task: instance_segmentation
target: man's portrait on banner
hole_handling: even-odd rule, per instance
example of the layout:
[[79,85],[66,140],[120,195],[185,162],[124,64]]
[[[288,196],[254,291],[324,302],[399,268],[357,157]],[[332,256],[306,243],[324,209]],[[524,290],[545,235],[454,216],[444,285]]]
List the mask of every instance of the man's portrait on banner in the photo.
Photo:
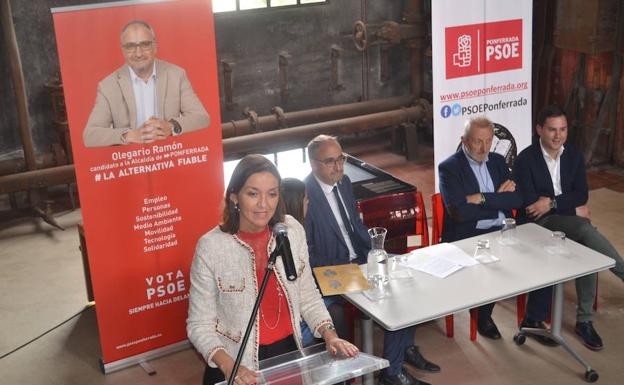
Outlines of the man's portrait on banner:
[[120,145],[135,143],[149,143],[207,127],[211,124],[209,115],[194,91],[184,69],[171,63],[156,58],[158,46],[155,31],[147,22],[140,20],[132,20],[122,28],[120,36],[121,50],[126,63],[99,82],[95,102],[83,132],[83,142],[86,147],[96,147]]

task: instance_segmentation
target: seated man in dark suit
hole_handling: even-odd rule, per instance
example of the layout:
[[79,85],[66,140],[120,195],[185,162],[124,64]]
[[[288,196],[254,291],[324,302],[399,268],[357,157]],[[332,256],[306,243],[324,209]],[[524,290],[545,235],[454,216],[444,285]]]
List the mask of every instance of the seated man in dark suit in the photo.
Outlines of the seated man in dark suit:
[[[568,131],[567,119],[563,110],[557,106],[549,106],[539,113],[536,129],[539,139],[519,154],[514,166],[514,177],[522,192],[524,202],[523,207],[519,212],[519,221],[534,221],[544,227],[554,231],[564,231],[567,237],[614,259],[617,263],[611,270],[620,278],[624,280],[624,262],[614,247],[590,222],[590,213],[587,206],[588,194],[585,165],[582,154],[571,145],[565,144]],[[577,303],[577,321],[575,330],[587,347],[593,350],[600,350],[604,346],[592,323],[594,302],[596,290],[596,273],[576,279]],[[530,295],[525,320],[522,326],[543,328],[543,321],[547,316],[551,300],[551,288],[547,288]]]
[[[503,156],[490,152],[494,134],[492,122],[484,117],[477,117],[466,122],[461,149],[439,164],[439,188],[445,207],[445,214],[442,241],[450,242],[502,229],[502,221],[507,217],[511,217],[511,210],[521,205],[521,195],[517,191]],[[491,316],[494,307],[494,303],[478,307],[478,333],[492,339],[500,339],[501,335]]]
[[[370,246],[370,237],[356,209],[355,201],[350,180],[344,173],[345,156],[336,138],[325,135],[319,135],[308,144],[308,154],[313,172],[305,178],[306,187],[309,203],[305,224],[311,267],[354,263],[365,263]],[[413,345],[415,326],[397,331],[385,331],[384,344],[384,357],[390,361],[390,365],[382,376],[380,384],[429,385],[415,378],[405,371],[403,364],[404,360],[418,369],[430,372],[438,372],[441,368],[423,358],[417,347]],[[333,320],[344,319],[343,299],[338,295],[324,298]],[[339,335],[344,337],[348,327],[336,324]]]

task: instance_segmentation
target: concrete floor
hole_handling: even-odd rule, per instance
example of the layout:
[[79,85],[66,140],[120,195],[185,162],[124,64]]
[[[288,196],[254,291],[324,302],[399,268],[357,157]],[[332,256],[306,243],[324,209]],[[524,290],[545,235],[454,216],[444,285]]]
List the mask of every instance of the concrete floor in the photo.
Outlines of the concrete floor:
[[[191,349],[150,361],[157,374],[149,377],[140,367],[133,367],[104,376],[100,371],[98,361],[100,354],[95,309],[88,306],[76,225],[81,219],[80,210],[57,213],[56,218],[66,231],[58,231],[36,219],[1,216],[0,229],[0,357],[78,313],[82,313],[25,347],[0,359],[0,384],[38,385],[97,384],[200,384],[204,365],[195,352]],[[442,366],[442,372],[436,375],[416,373],[417,377],[437,385],[452,384],[514,385],[533,384],[583,384],[583,369],[562,348],[546,348],[530,340],[523,347],[517,347],[511,339],[515,331],[515,300],[507,300],[496,306],[494,316],[504,338],[495,342],[480,337],[476,342],[469,341],[468,312],[455,315],[455,339],[445,338],[443,320],[428,323],[418,328],[416,339],[426,357]],[[564,334],[600,375],[599,384],[621,384],[624,371],[622,364],[624,357],[624,284],[608,271],[600,274],[599,307],[594,322],[605,343],[604,351],[594,353],[583,347],[574,333],[575,294],[572,283],[566,286]],[[590,174],[590,185],[601,187],[590,192],[590,205],[595,225],[624,253],[624,191],[624,178],[619,171],[606,170]],[[405,162],[404,158],[384,151],[370,151],[364,145],[349,150],[356,155],[417,186],[423,193],[429,210],[429,197],[433,191],[433,161],[425,148],[422,162]],[[381,347],[381,330],[376,331],[376,346]]]

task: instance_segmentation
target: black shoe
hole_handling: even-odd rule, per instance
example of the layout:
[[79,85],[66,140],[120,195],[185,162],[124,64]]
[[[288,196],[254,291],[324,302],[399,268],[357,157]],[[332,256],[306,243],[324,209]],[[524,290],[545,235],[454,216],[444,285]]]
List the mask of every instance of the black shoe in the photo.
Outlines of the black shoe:
[[[546,346],[553,347],[559,345],[558,342],[551,338],[546,336],[536,335],[527,332],[525,336],[533,338],[540,343]],[[535,321],[527,319],[524,319],[521,324],[519,328],[531,328],[547,330],[547,329],[543,322],[539,321]]]
[[484,321],[479,320],[477,329],[480,335],[492,339],[496,340],[501,338],[501,335],[499,331],[492,318],[490,318]]
[[426,382],[422,381],[415,378],[405,371],[405,369],[401,369],[401,371],[396,375],[383,375],[380,379],[380,385],[432,385]]
[[404,361],[412,366],[417,369],[426,372],[435,373],[440,372],[440,367],[437,365],[427,360],[421,355],[417,346],[411,345],[405,352]]
[[575,333],[581,337],[585,346],[590,349],[596,351],[603,349],[603,343],[601,338],[596,331],[593,326],[592,321],[585,322],[577,322],[575,328]]

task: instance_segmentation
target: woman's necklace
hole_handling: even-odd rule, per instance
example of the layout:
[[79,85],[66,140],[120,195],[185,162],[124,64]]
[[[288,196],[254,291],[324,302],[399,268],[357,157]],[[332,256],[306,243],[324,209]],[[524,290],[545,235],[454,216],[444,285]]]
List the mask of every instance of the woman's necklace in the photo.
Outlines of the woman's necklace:
[[281,307],[283,294],[278,284],[277,288],[278,296],[278,303],[277,320],[276,320],[274,325],[269,325],[266,320],[264,314],[264,312],[261,307],[260,312],[261,318],[264,324],[269,330],[273,330],[276,329],[279,324],[280,319],[281,315]]

